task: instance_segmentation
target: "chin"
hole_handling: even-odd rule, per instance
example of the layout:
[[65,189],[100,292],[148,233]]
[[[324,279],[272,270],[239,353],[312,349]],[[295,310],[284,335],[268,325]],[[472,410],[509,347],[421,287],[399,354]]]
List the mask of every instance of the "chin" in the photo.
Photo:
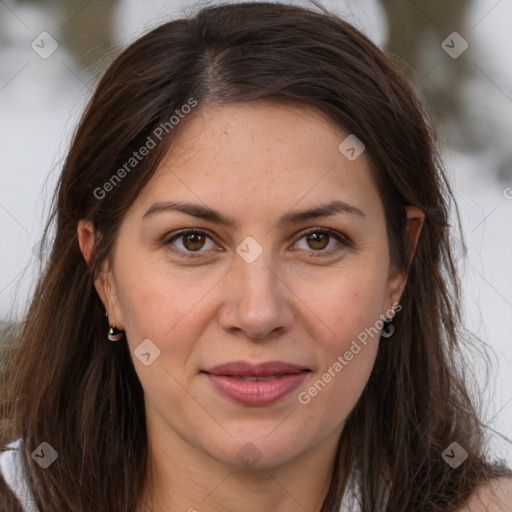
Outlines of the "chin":
[[273,427],[260,432],[253,430],[252,434],[229,437],[217,440],[217,443],[211,443],[206,447],[209,455],[224,464],[241,469],[267,470],[278,467],[290,462],[302,452],[301,447],[297,444],[298,434],[283,431],[278,439],[268,435],[276,425],[275,421]]

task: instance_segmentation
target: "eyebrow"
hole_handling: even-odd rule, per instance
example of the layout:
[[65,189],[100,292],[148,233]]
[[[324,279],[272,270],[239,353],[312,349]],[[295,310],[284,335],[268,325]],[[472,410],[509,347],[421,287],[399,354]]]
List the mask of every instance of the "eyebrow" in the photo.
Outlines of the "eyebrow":
[[[155,203],[151,206],[141,218],[144,219],[158,213],[177,211],[221,225],[232,228],[236,227],[236,221],[232,218],[228,217],[213,209],[199,204],[172,201]],[[309,219],[332,216],[338,213],[350,214],[364,218],[365,216],[362,210],[344,201],[338,200],[326,204],[308,209],[288,213],[282,216],[278,222],[278,225],[286,225],[303,222]]]

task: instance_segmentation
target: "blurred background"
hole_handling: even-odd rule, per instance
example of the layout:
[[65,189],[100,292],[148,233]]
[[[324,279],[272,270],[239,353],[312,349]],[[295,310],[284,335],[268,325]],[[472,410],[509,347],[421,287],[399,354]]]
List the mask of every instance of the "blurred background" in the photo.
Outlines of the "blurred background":
[[[324,0],[323,5],[358,27],[372,40],[396,59],[421,97],[432,108],[437,120],[443,156],[460,211],[466,246],[454,233],[453,240],[462,279],[466,326],[493,350],[495,367],[488,379],[483,372],[475,373],[475,381],[485,388],[484,420],[489,423],[493,453],[512,465],[512,33],[512,0]],[[37,253],[50,200],[71,136],[85,105],[101,74],[123,47],[158,24],[186,14],[206,2],[161,0],[0,0],[0,320],[3,324],[20,320],[35,281],[39,263]],[[298,1],[285,3],[310,4]]]

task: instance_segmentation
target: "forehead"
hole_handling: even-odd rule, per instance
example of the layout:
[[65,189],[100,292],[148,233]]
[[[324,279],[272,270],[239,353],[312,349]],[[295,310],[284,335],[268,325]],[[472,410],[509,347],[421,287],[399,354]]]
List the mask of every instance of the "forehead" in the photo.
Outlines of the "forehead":
[[343,198],[356,206],[379,213],[380,201],[364,152],[352,162],[337,148],[350,134],[339,127],[325,114],[309,106],[282,104],[267,102],[250,102],[252,103],[210,104],[202,106],[185,119],[175,134],[171,147],[155,174],[141,192],[136,204],[141,209],[157,201],[184,200],[204,203],[217,209],[240,208],[252,213],[271,207],[280,212],[296,204],[303,207]]

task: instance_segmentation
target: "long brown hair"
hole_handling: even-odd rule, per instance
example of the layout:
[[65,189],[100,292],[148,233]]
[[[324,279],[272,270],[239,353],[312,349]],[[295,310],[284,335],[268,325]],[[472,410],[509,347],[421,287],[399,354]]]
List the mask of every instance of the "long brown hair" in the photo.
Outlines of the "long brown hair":
[[[148,450],[146,437],[143,392],[125,342],[107,343],[105,312],[92,279],[110,253],[124,213],[153,174],[174,138],[169,119],[185,104],[225,103],[264,100],[313,106],[363,142],[384,207],[392,266],[408,275],[392,342],[381,343],[371,377],[340,437],[332,481],[321,511],[338,511],[350,478],[357,485],[363,512],[457,511],[479,484],[511,472],[486,460],[485,437],[461,362],[460,349],[468,344],[462,334],[458,280],[450,246],[449,208],[454,199],[435,149],[435,138],[427,112],[393,62],[358,30],[314,2],[321,11],[274,3],[212,5],[187,18],[165,23],[134,42],[115,59],[100,81],[76,131],[57,188],[45,232],[50,244],[49,258],[39,280],[29,310],[2,357],[2,445],[20,437],[24,470],[40,510],[56,512],[133,512],[139,504],[146,484]],[[418,206],[426,216],[414,259],[406,242],[404,205]],[[101,190],[160,126],[166,126],[154,148],[103,195]],[[90,219],[99,235],[91,263],[86,265],[77,241],[78,220]],[[30,456],[40,442],[48,442],[60,455],[56,462],[43,471]],[[442,459],[442,452],[455,440],[468,454],[468,459],[455,470]],[[48,237],[55,226],[55,238]]]

